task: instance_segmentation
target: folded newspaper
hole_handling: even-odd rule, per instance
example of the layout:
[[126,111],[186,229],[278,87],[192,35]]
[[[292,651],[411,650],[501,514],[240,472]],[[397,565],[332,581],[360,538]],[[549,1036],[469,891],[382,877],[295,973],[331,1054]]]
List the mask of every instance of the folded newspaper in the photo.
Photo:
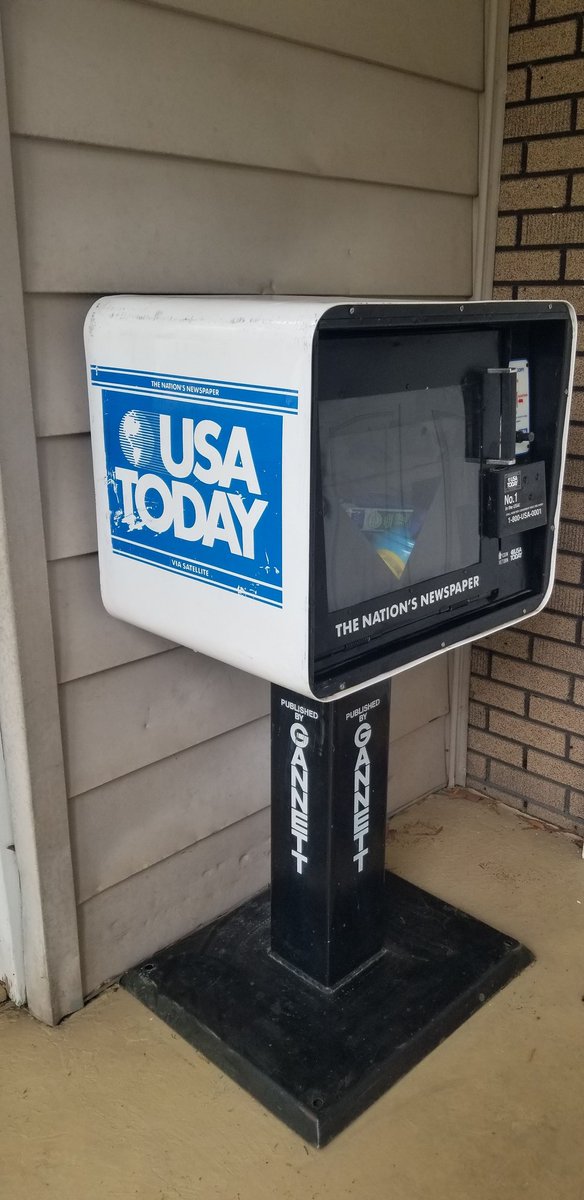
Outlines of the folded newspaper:
[[343,509],[372,545],[379,556],[396,578],[401,579],[415,544],[415,540],[421,524],[421,520],[415,520],[414,509],[392,508],[365,505],[361,506],[346,502],[342,502]]

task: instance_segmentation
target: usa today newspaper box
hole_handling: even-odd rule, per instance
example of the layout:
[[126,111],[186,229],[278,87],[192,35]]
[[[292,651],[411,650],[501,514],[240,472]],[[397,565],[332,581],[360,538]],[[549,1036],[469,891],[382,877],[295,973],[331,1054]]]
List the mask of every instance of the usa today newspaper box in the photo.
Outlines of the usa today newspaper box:
[[86,335],[102,596],[112,615],[272,681],[272,887],[263,894],[127,975],[125,985],[305,1137],[321,1146],[530,960],[527,949],[384,870],[390,679],[395,673],[533,614],[546,603],[552,587],[574,347],[574,312],[564,303],[406,303],[308,298],[117,297],[98,300],[87,317]]

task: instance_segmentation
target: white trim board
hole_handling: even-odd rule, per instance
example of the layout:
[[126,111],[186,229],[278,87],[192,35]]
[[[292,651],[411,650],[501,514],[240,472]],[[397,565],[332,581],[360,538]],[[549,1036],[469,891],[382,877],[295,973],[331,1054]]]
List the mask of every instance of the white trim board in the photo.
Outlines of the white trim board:
[[[473,301],[490,299],[492,294],[504,119],[507,69],[507,48],[511,0],[486,0],[484,14],[484,91],[479,99],[479,185],[473,208]],[[465,785],[467,773],[468,712],[469,702],[471,645],[458,647],[449,657],[450,709],[447,758],[448,766],[448,786]]]
[[25,1004],[26,996],[22,931],[22,912],[20,882],[16,858],[1,737],[0,738],[0,982],[6,986],[10,999],[18,1005]]
[[11,150],[2,52],[0,43],[0,209],[3,214],[0,230],[0,721],[22,900],[22,925],[27,1002],[33,1015],[53,1024],[82,1003],[77,924],[52,629],[28,361],[13,184]]

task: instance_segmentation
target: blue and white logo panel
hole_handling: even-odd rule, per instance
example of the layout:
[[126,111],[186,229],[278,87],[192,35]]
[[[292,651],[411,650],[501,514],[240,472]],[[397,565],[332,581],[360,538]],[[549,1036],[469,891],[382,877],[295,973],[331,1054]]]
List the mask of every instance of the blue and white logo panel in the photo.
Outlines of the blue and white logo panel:
[[[178,389],[160,388],[159,384],[175,377],[131,373],[105,368],[92,368],[93,382],[102,388],[103,414],[111,538],[114,553],[276,606],[282,606],[282,415],[297,411],[297,394],[284,389],[260,389],[249,386],[178,378],[180,400],[173,399]],[[186,400],[191,382],[195,387],[196,400]]]

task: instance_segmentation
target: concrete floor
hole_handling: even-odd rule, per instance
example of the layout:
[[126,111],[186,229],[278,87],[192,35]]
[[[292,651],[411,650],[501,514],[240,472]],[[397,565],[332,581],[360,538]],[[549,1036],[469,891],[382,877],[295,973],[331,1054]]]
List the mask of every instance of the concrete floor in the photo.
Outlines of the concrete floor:
[[584,1200],[584,867],[578,847],[564,835],[546,832],[496,804],[440,794],[396,817],[390,844],[390,864],[401,874],[521,939],[535,951],[538,960],[324,1150],[308,1147],[123,991],[112,989],[54,1031],[5,1005],[0,1011],[0,1191],[5,1200],[131,1200],[345,1200],[351,1196],[363,1200],[487,1200]]

